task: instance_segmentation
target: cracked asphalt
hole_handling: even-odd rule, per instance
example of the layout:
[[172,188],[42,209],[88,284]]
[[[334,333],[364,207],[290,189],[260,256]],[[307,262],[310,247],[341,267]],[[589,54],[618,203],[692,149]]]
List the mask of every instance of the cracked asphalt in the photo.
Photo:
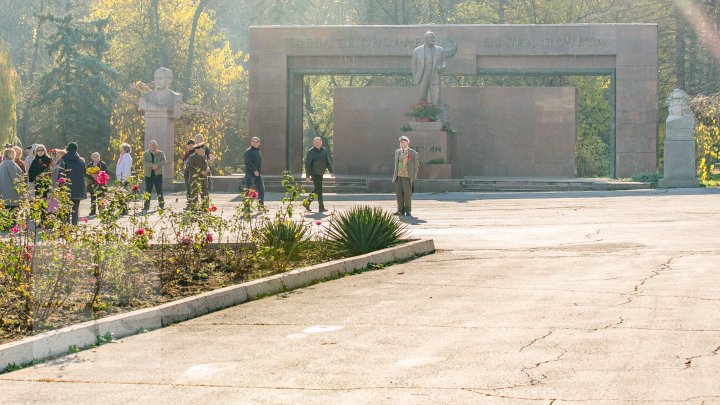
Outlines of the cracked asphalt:
[[[720,404],[720,189],[680,189],[618,192],[415,194],[413,219],[406,219],[412,236],[434,238],[438,252],[415,260],[250,302],[160,330],[136,335],[101,347],[0,376],[0,403],[112,404],[249,403],[374,403],[615,404]],[[339,195],[328,195],[326,206],[337,211],[359,204],[373,204],[394,211],[393,195]],[[216,193],[214,200],[222,208],[231,208],[233,195]],[[325,220],[325,215],[309,214],[311,220]]]

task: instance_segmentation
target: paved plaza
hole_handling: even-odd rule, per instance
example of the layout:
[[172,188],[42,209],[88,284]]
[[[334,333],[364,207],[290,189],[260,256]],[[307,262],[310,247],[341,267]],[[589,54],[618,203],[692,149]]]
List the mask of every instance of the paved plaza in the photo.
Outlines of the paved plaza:
[[[413,237],[434,238],[438,252],[415,260],[261,299],[162,329],[126,338],[94,349],[0,376],[0,403],[109,404],[252,403],[336,403],[659,404],[720,404],[720,189],[678,189],[617,192],[537,193],[469,193],[415,194],[413,219],[405,219]],[[326,207],[339,211],[358,204],[370,204],[394,211],[394,194],[334,195],[326,197]],[[223,209],[233,207],[235,194],[215,194],[212,199]],[[269,194],[271,210],[281,195]],[[316,213],[308,216],[314,220],[326,217]]]

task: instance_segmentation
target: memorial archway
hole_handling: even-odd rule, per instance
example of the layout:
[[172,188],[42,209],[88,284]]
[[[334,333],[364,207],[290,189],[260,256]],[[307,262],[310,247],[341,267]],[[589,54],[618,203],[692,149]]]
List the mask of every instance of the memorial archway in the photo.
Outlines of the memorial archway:
[[250,78],[249,117],[250,135],[263,138],[264,169],[267,174],[278,174],[284,170],[300,173],[302,164],[302,86],[304,74],[366,74],[409,75],[412,50],[422,42],[422,36],[429,27],[438,35],[439,42],[451,53],[446,74],[463,75],[491,74],[550,75],[608,75],[612,77],[614,101],[614,122],[610,148],[613,156],[611,174],[616,178],[656,171],[657,118],[657,26],[653,24],[585,24],[581,25],[470,25],[408,26],[282,26],[250,27]]

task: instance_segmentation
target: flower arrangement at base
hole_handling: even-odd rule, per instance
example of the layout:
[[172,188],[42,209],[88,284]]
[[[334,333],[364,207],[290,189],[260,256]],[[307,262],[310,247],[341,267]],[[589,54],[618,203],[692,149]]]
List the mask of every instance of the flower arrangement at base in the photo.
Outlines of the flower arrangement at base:
[[433,121],[437,121],[437,117],[440,115],[441,111],[437,108],[431,104],[424,100],[423,100],[418,103],[412,106],[410,111],[404,114],[407,116],[414,117],[418,121],[424,121],[428,122]]

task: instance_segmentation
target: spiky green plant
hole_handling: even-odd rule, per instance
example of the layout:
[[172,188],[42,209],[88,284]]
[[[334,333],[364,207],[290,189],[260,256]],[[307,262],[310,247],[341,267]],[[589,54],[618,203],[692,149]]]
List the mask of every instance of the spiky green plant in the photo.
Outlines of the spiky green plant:
[[354,255],[358,255],[389,247],[399,243],[407,234],[406,226],[395,217],[379,208],[366,206],[358,206],[334,216],[330,223],[327,235],[328,241],[335,250]]
[[276,219],[267,222],[261,230],[261,244],[266,247],[281,251],[285,259],[290,259],[306,249],[310,243],[309,232],[307,224],[302,222],[295,222],[291,220]]

